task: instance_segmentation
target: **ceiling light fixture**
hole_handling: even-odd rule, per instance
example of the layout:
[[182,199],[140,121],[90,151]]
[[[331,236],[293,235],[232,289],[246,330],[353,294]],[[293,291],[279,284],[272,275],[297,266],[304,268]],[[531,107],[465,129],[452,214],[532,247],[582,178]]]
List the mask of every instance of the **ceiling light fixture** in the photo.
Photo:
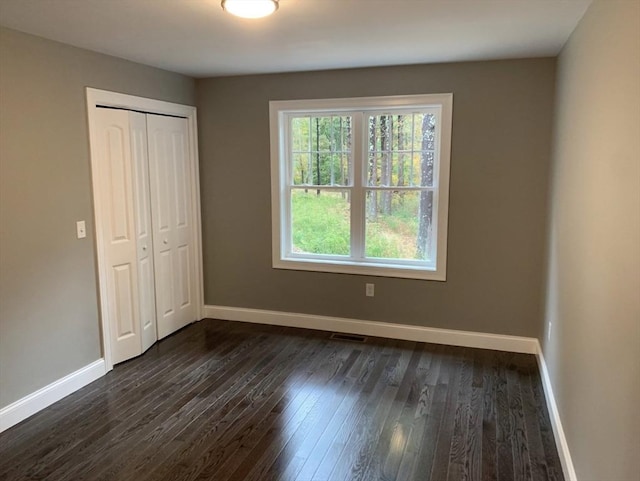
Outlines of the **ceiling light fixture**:
[[274,13],[278,8],[278,0],[222,0],[221,5],[224,10],[236,16],[247,18],[258,18],[265,17]]

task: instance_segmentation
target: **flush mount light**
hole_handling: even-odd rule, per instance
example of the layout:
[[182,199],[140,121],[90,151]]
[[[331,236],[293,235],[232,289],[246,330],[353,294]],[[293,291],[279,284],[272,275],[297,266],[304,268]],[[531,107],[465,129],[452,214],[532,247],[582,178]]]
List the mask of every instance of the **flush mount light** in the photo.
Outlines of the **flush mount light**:
[[222,0],[221,5],[224,10],[234,15],[245,18],[259,18],[267,16],[275,12],[278,8],[278,0]]

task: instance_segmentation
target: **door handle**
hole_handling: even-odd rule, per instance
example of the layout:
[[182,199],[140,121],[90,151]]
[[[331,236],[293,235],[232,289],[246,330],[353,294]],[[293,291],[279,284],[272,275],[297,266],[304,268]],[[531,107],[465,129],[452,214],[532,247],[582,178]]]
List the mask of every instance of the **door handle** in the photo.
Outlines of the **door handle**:
[[147,246],[145,244],[143,247],[142,245],[142,250],[145,251],[147,250]]
[[167,245],[168,244],[168,240],[166,239],[164,239],[163,242],[163,244]]

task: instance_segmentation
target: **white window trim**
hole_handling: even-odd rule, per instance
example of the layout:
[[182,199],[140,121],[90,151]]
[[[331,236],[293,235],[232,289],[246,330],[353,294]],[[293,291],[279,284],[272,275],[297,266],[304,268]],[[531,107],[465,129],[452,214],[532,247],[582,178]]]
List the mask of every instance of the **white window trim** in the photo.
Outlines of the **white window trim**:
[[[394,277],[442,281],[446,279],[448,213],[453,93],[437,94],[331,99],[275,101],[269,103],[270,112],[272,229],[272,256],[274,268],[283,269]],[[384,109],[434,106],[442,109],[439,128],[438,194],[434,199],[434,211],[436,218],[437,236],[435,269],[430,269],[407,262],[399,261],[392,264],[379,262],[372,259],[361,261],[342,260],[317,256],[301,259],[294,255],[288,255],[282,241],[289,238],[286,223],[281,221],[289,215],[287,206],[282,201],[287,185],[286,156],[286,141],[284,129],[279,128],[286,115],[298,112],[348,112],[353,111],[376,112]],[[361,158],[363,141],[359,131],[354,128],[354,140],[353,144],[354,169]]]

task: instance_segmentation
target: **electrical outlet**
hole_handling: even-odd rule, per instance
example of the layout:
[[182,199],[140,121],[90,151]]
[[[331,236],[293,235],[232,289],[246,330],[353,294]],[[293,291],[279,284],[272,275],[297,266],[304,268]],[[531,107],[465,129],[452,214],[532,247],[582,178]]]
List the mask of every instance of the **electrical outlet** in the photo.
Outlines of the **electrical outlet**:
[[375,284],[371,283],[367,283],[366,286],[366,296],[369,297],[374,297],[375,291]]
[[81,239],[86,237],[86,225],[84,220],[80,221],[77,221],[76,225],[77,231],[77,239]]

